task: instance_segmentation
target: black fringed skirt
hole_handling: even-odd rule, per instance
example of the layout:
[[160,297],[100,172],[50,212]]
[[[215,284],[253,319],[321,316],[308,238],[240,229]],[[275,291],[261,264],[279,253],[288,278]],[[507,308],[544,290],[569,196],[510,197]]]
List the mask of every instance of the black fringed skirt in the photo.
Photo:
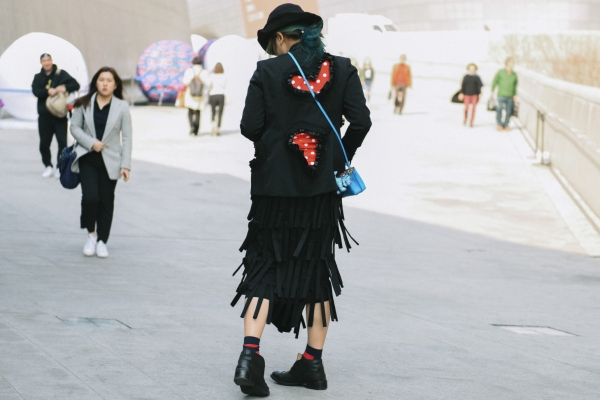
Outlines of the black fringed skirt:
[[307,325],[312,327],[314,307],[319,306],[325,316],[325,302],[329,302],[332,321],[338,321],[333,294],[340,296],[343,284],[335,259],[335,246],[350,248],[349,237],[357,244],[345,228],[341,197],[332,192],[311,197],[290,197],[252,196],[252,206],[248,217],[250,229],[239,251],[246,251],[243,261],[234,274],[243,266],[242,278],[231,305],[234,306],[243,295],[247,300],[240,316],[244,317],[251,300],[258,297],[258,305],[253,317],[257,318],[264,299],[269,300],[267,323],[273,323],[280,332],[289,332],[293,329],[297,338],[301,327],[307,327],[302,314],[304,307],[308,305]]

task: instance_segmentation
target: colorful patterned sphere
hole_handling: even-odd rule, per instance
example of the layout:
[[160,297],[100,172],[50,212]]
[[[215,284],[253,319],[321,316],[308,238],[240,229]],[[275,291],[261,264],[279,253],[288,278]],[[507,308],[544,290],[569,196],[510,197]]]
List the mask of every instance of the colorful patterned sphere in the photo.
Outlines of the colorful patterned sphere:
[[159,101],[162,95],[162,102],[175,102],[178,92],[185,90],[182,80],[185,70],[190,67],[194,54],[192,47],[188,44],[175,40],[162,40],[151,45],[146,49],[138,59],[136,80],[139,84],[142,91],[150,101]]

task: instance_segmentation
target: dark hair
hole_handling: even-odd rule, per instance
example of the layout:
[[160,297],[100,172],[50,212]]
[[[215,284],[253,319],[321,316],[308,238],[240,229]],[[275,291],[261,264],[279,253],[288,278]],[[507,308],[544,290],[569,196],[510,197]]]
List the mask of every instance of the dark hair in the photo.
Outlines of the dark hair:
[[467,71],[471,66],[475,67],[475,70],[478,70],[478,68],[476,64],[475,63],[471,63],[467,65]]
[[79,98],[74,102],[74,107],[78,107],[82,106],[86,109],[90,104],[92,96],[97,92],[97,81],[101,73],[108,72],[112,74],[116,84],[116,87],[112,95],[122,100],[124,99],[122,94],[123,88],[122,81],[115,69],[106,66],[101,68],[97,71],[93,77],[89,86],[89,91],[86,95]]
[[52,60],[52,56],[48,53],[43,53],[40,57],[40,61],[45,57],[50,57]]
[[224,73],[224,69],[222,64],[219,61],[215,66],[213,72],[219,74],[220,74]]
[[192,64],[195,65],[202,65],[203,63],[203,58],[201,57],[194,57],[192,61]]
[[314,58],[315,56],[319,57],[325,52],[325,45],[322,39],[324,38],[322,31],[324,22],[320,21],[316,23],[308,26],[304,24],[296,24],[280,29],[272,35],[267,46],[266,51],[269,55],[274,55],[274,48],[277,32],[279,32],[285,37],[297,40],[300,40],[300,46],[307,54],[307,60]]

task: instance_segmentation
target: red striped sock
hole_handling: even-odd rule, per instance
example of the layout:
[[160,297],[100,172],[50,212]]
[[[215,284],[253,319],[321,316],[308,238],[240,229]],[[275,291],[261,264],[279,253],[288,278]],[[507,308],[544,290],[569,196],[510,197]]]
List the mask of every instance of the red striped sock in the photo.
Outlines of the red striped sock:
[[256,354],[260,354],[259,350],[260,346],[260,338],[258,338],[250,336],[245,336],[244,341],[243,348],[253,350]]
[[307,345],[306,348],[305,352],[303,353],[303,357],[308,360],[319,360],[322,358],[322,354],[323,350],[321,349],[322,350],[315,349]]

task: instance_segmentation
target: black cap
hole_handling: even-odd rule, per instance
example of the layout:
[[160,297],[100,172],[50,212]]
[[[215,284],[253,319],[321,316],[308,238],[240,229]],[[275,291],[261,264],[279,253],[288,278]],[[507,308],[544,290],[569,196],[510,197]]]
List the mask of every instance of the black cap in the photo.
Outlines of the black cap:
[[295,4],[285,3],[277,7],[270,13],[266,24],[263,29],[257,30],[258,41],[262,48],[266,50],[270,38],[273,33],[277,32],[277,30],[296,23],[306,23],[308,26],[318,22],[322,22],[322,18],[315,14],[303,11],[301,7]]

